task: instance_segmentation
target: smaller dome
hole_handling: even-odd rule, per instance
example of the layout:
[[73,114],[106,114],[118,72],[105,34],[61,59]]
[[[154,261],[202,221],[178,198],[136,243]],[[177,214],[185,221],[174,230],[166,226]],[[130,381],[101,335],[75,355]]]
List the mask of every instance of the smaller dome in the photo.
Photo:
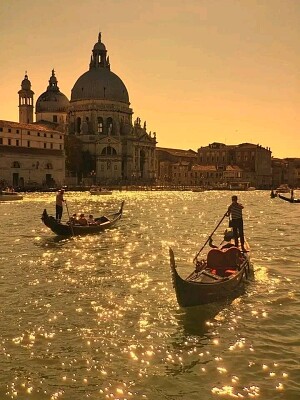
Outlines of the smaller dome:
[[52,70],[52,74],[49,80],[49,86],[47,87],[47,91],[40,95],[36,102],[36,113],[45,112],[66,112],[69,105],[69,101],[67,97],[62,93],[60,91],[57,85],[58,82],[55,76],[54,70]]
[[53,92],[47,91],[42,94],[39,97],[36,102],[36,111],[37,113],[42,112],[66,112],[69,105],[69,101],[67,97],[62,93],[60,91],[58,92]]

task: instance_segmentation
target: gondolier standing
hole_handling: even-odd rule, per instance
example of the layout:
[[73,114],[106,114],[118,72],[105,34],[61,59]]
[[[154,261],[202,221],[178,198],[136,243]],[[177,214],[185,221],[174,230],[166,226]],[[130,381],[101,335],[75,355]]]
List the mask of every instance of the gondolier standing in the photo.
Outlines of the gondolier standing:
[[57,222],[60,222],[62,217],[63,211],[63,204],[65,201],[63,197],[64,193],[64,190],[62,189],[60,190],[59,190],[56,196],[56,218]]
[[240,236],[240,240],[242,251],[246,251],[244,247],[244,237],[243,222],[243,218],[242,211],[244,207],[242,204],[238,203],[238,198],[235,194],[233,197],[232,195],[232,202],[230,206],[228,207],[227,216],[231,217],[231,225],[233,229],[233,233],[235,242],[235,246],[238,247],[238,239]]

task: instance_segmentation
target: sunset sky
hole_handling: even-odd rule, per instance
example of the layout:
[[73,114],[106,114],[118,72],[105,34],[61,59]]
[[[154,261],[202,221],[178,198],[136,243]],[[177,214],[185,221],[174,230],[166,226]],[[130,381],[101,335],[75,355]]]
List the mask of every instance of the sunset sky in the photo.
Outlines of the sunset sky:
[[39,95],[46,90],[51,71],[54,67],[60,90],[69,98],[72,88],[79,76],[88,70],[91,52],[100,30],[110,58],[111,70],[119,76],[127,87],[134,116],[147,121],[148,131],[157,132],[158,147],[166,147],[196,150],[215,141],[230,144],[249,142],[271,148],[273,157],[300,157],[300,0],[78,0],[0,0],[0,119],[18,121],[18,91],[26,70],[31,81],[36,101]]

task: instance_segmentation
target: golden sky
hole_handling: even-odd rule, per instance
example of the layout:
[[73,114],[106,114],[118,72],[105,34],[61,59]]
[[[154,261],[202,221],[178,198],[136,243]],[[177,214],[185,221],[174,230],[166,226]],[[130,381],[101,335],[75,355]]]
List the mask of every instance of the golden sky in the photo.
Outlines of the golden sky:
[[69,98],[72,88],[79,76],[88,70],[91,52],[100,30],[110,58],[111,70],[119,76],[127,87],[135,118],[139,116],[143,122],[147,120],[147,130],[157,133],[158,146],[196,150],[215,141],[230,144],[249,142],[271,148],[273,157],[300,157],[300,0],[92,0],[0,0],[0,119],[18,121],[18,91],[26,70],[31,81],[36,101],[39,95],[46,90],[51,71],[54,67],[60,90]]

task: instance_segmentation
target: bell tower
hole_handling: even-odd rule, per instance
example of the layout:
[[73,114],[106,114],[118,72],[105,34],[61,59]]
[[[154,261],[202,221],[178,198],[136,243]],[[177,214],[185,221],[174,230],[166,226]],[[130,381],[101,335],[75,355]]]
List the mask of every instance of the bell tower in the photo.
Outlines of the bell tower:
[[26,72],[23,80],[21,84],[21,90],[18,91],[19,97],[19,122],[22,123],[33,123],[33,97],[34,93],[31,89],[31,83]]

